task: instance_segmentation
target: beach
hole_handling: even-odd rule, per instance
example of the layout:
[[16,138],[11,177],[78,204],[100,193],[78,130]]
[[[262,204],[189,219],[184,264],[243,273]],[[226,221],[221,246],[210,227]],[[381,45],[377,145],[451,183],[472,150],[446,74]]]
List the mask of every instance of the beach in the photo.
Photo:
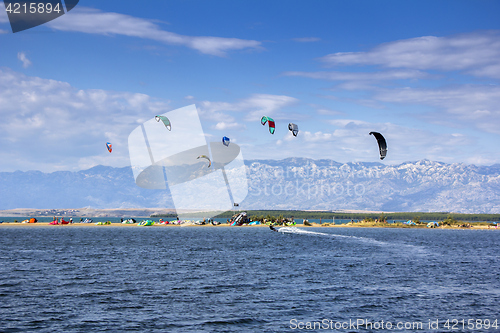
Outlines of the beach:
[[[425,225],[419,226],[410,226],[398,224],[368,223],[338,224],[330,224],[326,223],[322,224],[316,223],[311,223],[311,225],[297,224],[293,226],[276,226],[277,228],[284,227],[315,228],[386,228],[391,229],[395,228],[414,229],[458,230],[456,229],[467,230],[500,230],[500,229],[494,226],[484,225],[476,225],[472,224],[470,227],[448,226],[442,226],[434,228],[426,228]],[[6,222],[0,223],[0,228],[19,227],[28,228],[49,227],[70,228],[81,227],[88,228],[92,227],[101,228],[124,228],[137,227],[138,223],[129,224],[121,223],[102,224],[97,225],[98,222],[88,223],[76,223],[52,225],[48,222],[25,223],[17,222]],[[161,224],[155,221],[155,224],[147,227],[161,228],[165,227],[169,228],[182,227],[218,228],[268,228],[269,226],[265,224],[252,225],[232,226],[226,223],[219,225],[210,225],[212,224],[198,225],[189,223],[183,224]]]

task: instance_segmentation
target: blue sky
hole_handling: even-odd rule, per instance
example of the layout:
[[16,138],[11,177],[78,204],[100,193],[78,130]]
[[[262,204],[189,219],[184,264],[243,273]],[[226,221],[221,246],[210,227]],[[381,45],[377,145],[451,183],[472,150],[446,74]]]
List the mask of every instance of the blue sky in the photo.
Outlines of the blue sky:
[[[376,141],[368,132],[379,131],[386,137],[389,149],[384,165],[424,159],[482,165],[500,163],[500,19],[500,1],[154,1],[80,1],[78,6],[67,14],[44,25],[13,34],[2,6],[0,15],[0,171],[31,170],[49,171],[86,169],[95,165],[124,166],[130,165],[126,138],[137,125],[161,113],[195,103],[208,141],[218,141],[225,135],[240,145],[245,159],[280,159],[290,157],[328,158],[341,162],[379,161]],[[278,125],[273,136],[259,123],[262,115],[273,117]],[[289,122],[299,124],[300,134],[295,138],[286,130]],[[113,143],[114,151],[110,155],[105,149],[106,140]]]

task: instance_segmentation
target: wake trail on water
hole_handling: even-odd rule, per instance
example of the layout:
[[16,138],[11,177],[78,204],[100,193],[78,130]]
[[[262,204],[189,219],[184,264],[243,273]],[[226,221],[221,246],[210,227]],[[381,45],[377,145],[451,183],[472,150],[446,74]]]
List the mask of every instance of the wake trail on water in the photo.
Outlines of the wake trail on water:
[[338,238],[353,239],[374,244],[381,245],[389,245],[389,243],[384,242],[380,241],[370,238],[364,237],[350,236],[320,232],[311,231],[300,229],[296,227],[283,227],[277,230],[282,233],[300,234],[321,236],[331,238]]
[[298,227],[283,227],[278,229],[279,232],[284,233],[303,234],[315,235],[328,236],[333,236],[332,234],[328,234],[326,233],[309,231],[297,228]]
[[426,252],[424,249],[418,246],[407,244],[398,244],[381,241],[376,240],[372,238],[365,237],[351,236],[311,231],[302,229],[295,227],[282,227],[277,230],[284,234],[294,234],[316,236],[320,236],[328,238],[336,238],[351,239],[353,240],[380,246],[403,246],[411,248],[417,252]]

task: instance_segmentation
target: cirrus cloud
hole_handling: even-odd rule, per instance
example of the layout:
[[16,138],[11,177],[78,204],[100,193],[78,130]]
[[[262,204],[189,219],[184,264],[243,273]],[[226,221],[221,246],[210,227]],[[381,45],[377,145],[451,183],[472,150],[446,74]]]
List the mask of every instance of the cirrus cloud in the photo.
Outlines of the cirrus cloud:
[[390,68],[408,68],[421,70],[464,71],[473,75],[500,78],[500,31],[493,30],[491,31],[482,31],[445,37],[427,36],[395,41],[382,44],[366,52],[340,52],[327,55],[319,59],[331,66],[346,65],[377,65]]
[[283,108],[297,103],[299,99],[284,95],[260,94],[254,94],[249,97],[234,103],[224,102],[219,102],[203,101],[199,103],[202,114],[213,119],[220,119],[220,117],[224,111],[238,112],[246,112],[246,120],[251,121],[261,118],[263,114],[270,116],[275,116]]
[[454,121],[455,126],[466,127],[474,126],[482,131],[486,131],[492,133],[500,134],[500,130],[498,126],[500,122],[500,86],[466,85],[455,87],[447,87],[436,89],[430,89],[408,88],[392,90],[379,90],[373,98],[382,102],[412,104],[420,104],[432,106],[445,113],[446,117],[441,114],[435,112],[424,115],[423,118],[434,123],[449,124]]
[[121,35],[141,38],[153,40],[172,45],[180,45],[194,49],[202,53],[217,56],[225,56],[228,51],[247,49],[257,49],[261,48],[261,42],[253,40],[247,40],[235,38],[227,38],[208,36],[187,36],[163,30],[156,24],[149,20],[138,18],[128,15],[110,12],[103,12],[99,10],[82,7],[78,7],[70,13],[48,23],[51,28],[58,30],[80,32],[92,34],[111,35]]

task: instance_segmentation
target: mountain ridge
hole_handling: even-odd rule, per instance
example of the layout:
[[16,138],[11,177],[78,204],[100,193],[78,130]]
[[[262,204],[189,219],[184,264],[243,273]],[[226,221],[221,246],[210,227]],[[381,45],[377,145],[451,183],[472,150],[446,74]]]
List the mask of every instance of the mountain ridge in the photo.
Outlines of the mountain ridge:
[[[461,163],[448,163],[425,160],[411,161],[393,165],[386,165],[379,162],[356,162],[342,163],[326,159],[316,160],[305,158],[289,158],[281,160],[245,160],[249,189],[248,197],[239,205],[243,209],[297,209],[336,210],[417,211],[450,211],[462,213],[500,213],[500,164],[485,166]],[[71,208],[75,207],[118,208],[174,207],[169,190],[149,190],[136,187],[130,167],[112,167],[99,165],[85,170],[75,171],[57,171],[50,173],[31,171],[0,172],[0,209],[31,208]]]

